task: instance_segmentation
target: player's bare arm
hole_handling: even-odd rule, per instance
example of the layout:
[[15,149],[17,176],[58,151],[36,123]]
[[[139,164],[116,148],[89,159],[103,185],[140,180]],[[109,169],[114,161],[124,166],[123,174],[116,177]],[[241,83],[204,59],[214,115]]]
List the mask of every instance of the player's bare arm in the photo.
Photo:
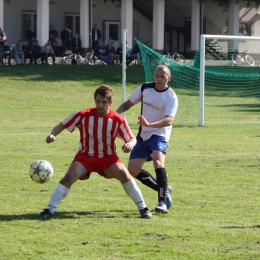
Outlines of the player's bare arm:
[[132,151],[133,147],[135,146],[137,142],[135,137],[133,137],[130,141],[126,143],[122,146],[122,150],[124,153],[128,153]]
[[61,122],[59,123],[55,126],[51,132],[46,138],[46,143],[50,143],[55,141],[56,140],[56,136],[62,132],[65,128],[65,127]]
[[159,128],[166,127],[172,125],[174,118],[170,116],[166,116],[162,119],[157,121],[152,122],[148,122],[141,114],[138,118],[139,122],[138,120],[137,124],[148,127]]
[[132,103],[128,98],[128,100],[121,104],[116,111],[117,113],[121,114],[121,113],[126,111],[130,109],[134,104],[135,103]]

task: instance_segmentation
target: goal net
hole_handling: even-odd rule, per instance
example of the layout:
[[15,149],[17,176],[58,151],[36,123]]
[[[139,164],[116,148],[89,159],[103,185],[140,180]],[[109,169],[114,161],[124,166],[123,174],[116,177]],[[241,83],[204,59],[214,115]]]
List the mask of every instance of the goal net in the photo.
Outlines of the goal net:
[[260,37],[246,37],[207,35],[202,35],[201,40],[200,47],[193,59],[183,64],[158,53],[136,39],[140,49],[145,72],[146,81],[154,81],[154,69],[160,64],[164,64],[170,67],[173,79],[169,82],[169,86],[173,88],[178,96],[179,102],[178,112],[175,119],[175,125],[187,126],[202,125],[240,124],[259,123],[260,102],[259,104],[260,92]]

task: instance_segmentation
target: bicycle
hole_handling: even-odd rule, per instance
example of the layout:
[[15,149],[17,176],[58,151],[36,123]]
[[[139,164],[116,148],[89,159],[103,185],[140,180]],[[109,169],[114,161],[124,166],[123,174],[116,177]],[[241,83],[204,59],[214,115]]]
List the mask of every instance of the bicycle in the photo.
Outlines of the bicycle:
[[79,54],[71,54],[67,56],[64,56],[63,58],[64,64],[68,64],[71,65],[73,60],[74,59],[76,63],[77,64],[81,65],[83,64],[87,64],[86,59],[84,58]]
[[177,62],[182,63],[180,64],[185,64],[185,60],[184,56],[180,54],[175,51],[176,52],[169,53],[165,56],[167,56],[167,58],[175,60]]
[[246,63],[251,66],[254,66],[255,62],[253,58],[250,55],[246,54],[250,52],[246,50],[247,51],[245,51],[241,54],[234,54],[231,56],[232,60],[232,62],[236,65],[240,65],[244,63]]

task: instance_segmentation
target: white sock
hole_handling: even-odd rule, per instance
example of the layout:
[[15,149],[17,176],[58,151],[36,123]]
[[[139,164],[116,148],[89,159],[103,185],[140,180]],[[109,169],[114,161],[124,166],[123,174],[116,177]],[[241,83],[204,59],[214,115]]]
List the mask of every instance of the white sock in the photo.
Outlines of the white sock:
[[145,203],[141,192],[134,179],[132,177],[129,181],[123,184],[123,187],[126,193],[134,202],[138,208],[138,210],[142,209],[146,207],[147,207]]
[[58,184],[53,192],[48,205],[46,208],[52,213],[54,213],[56,209],[56,208],[60,203],[67,195],[69,192],[69,188],[68,188],[63,185],[59,183]]

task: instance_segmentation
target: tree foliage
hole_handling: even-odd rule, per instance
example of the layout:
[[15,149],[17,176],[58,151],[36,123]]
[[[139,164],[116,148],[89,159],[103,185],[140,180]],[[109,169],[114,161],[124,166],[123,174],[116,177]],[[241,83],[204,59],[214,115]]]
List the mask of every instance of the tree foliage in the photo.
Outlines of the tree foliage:
[[231,1],[236,1],[237,3],[241,3],[241,2],[245,3],[248,8],[251,4],[252,5],[257,8],[260,6],[260,0],[197,0],[202,3],[205,2],[210,2],[214,3],[218,6],[223,6],[227,7],[229,6]]

